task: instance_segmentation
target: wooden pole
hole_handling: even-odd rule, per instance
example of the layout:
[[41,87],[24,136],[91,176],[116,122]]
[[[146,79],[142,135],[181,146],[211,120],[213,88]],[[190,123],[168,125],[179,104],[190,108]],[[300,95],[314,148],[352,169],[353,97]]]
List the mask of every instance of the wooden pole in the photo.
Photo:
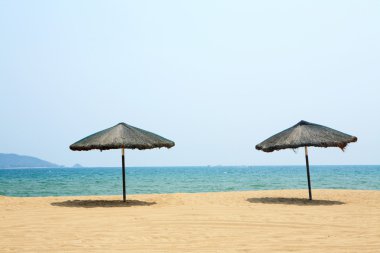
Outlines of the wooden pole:
[[122,171],[123,187],[123,202],[126,202],[126,190],[125,175],[125,163],[124,148],[122,148]]
[[311,184],[310,175],[309,166],[308,151],[307,146],[305,146],[305,156],[306,160],[307,176],[308,183],[309,195],[309,200],[312,200]]

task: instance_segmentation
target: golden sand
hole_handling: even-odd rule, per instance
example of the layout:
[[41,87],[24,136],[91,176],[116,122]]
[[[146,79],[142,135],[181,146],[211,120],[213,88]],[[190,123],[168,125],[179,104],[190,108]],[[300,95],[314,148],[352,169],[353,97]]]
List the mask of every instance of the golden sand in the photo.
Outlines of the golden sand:
[[287,190],[285,191],[263,191],[181,194],[129,195],[127,204],[122,203],[119,196],[46,197],[30,198],[6,197],[0,196],[0,252],[224,252],[380,252],[380,191],[328,190],[313,190],[314,202],[306,201],[307,190]]

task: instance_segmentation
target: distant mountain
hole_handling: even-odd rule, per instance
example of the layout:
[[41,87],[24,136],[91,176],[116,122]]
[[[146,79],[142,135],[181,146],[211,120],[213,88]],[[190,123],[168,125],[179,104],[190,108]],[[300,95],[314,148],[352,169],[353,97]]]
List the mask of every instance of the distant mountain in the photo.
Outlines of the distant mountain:
[[52,163],[43,160],[35,157],[19,155],[15,154],[6,154],[0,153],[0,168],[26,168],[57,167],[62,167],[62,166]]

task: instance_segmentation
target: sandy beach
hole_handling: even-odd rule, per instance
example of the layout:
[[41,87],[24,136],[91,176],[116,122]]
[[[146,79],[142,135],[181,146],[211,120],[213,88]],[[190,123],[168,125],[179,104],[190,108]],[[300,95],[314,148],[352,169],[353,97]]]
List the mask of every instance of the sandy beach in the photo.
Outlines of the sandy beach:
[[42,197],[10,197],[0,196],[0,252],[380,252],[380,191],[332,190],[313,190],[315,201],[311,202],[306,200],[307,190],[282,190],[280,191],[262,191],[182,194],[129,195],[127,204],[120,202],[120,196]]

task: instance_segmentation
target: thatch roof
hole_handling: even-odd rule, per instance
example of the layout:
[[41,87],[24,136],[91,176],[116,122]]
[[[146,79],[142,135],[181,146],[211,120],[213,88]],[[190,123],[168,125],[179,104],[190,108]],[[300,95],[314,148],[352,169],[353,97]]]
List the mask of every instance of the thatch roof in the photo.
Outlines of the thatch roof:
[[104,150],[124,148],[129,149],[137,149],[141,150],[146,149],[159,148],[163,147],[170,148],[176,144],[174,142],[155,134],[123,123],[120,123],[112,127],[98,132],[78,141],[70,146],[70,150],[85,151],[95,149]]
[[348,143],[357,141],[357,137],[346,134],[330,128],[324,126],[311,123],[304,121],[300,121],[299,123],[277,134],[276,134],[257,145],[256,144],[256,149],[261,150],[265,152],[271,152],[277,150],[285,149],[289,148],[294,149],[301,147],[307,146],[320,147],[338,147],[344,150]]

